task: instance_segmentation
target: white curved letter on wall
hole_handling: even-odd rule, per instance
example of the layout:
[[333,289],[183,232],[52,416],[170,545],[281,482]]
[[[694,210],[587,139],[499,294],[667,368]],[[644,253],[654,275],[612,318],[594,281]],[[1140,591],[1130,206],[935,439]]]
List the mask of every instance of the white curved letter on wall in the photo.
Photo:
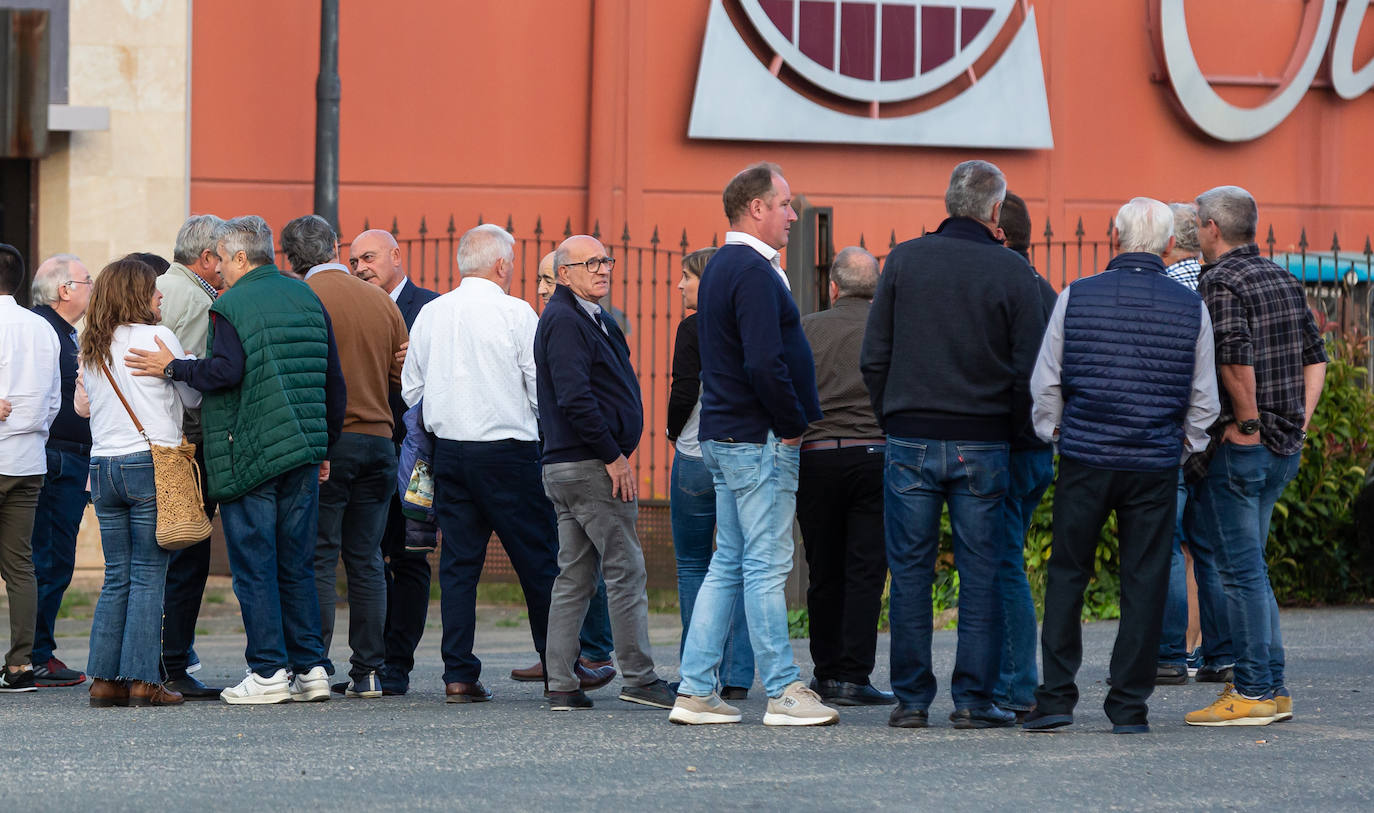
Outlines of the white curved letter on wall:
[[1374,88],[1374,59],[1357,72],[1353,70],[1354,49],[1367,9],[1367,2],[1347,2],[1332,45],[1330,69],[1332,85],[1338,95],[1347,100],[1354,99]]

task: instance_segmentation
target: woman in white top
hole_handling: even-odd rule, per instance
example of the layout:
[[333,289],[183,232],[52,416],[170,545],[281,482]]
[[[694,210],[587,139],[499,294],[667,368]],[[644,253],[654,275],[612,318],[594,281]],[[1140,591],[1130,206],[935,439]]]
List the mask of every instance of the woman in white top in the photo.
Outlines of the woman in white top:
[[[108,264],[96,278],[80,341],[81,371],[89,402],[93,443],[90,464],[90,490],[99,524],[106,564],[105,579],[93,617],[87,670],[92,678],[91,706],[156,706],[180,704],[183,696],[161,686],[160,666],[163,601],[168,555],[156,542],[156,494],[150,443],[171,446],[180,444],[183,408],[199,405],[199,392],[162,378],[133,376],[121,361],[130,347],[155,350],[157,337],[178,357],[185,355],[172,331],[159,325],[162,295],[155,286],[155,270],[132,255]],[[147,434],[140,435],[107,375],[111,375]]]

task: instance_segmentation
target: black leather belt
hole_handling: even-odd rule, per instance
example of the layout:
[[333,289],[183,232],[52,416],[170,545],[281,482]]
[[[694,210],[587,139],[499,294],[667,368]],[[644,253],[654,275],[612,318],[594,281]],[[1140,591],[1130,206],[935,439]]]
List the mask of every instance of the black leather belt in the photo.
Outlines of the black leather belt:
[[828,439],[803,442],[801,446],[801,451],[829,450],[860,447],[886,447],[886,438],[851,438],[849,439]]

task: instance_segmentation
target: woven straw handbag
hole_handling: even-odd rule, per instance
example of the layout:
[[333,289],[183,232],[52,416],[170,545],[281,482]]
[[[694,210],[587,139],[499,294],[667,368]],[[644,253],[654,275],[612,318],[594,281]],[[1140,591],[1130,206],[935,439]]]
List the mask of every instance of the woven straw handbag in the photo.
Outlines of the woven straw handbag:
[[194,460],[196,446],[183,438],[178,446],[172,447],[152,443],[115,380],[106,364],[102,361],[102,370],[138,431],[149,445],[153,460],[157,509],[156,540],[161,549],[172,551],[184,549],[211,536],[212,527],[206,515],[202,495],[199,469]]

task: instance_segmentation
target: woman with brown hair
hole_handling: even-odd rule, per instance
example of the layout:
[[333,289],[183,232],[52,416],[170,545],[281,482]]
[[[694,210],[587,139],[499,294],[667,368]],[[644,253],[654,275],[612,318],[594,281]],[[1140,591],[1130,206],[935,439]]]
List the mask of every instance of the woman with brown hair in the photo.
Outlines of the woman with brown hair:
[[[166,379],[132,376],[121,360],[130,348],[157,349],[158,338],[178,357],[186,357],[172,330],[159,325],[162,294],[156,289],[154,269],[132,254],[107,265],[96,278],[80,342],[82,376],[89,399],[93,442],[90,467],[90,491],[99,523],[105,562],[105,578],[93,617],[87,670],[91,677],[90,704],[95,707],[176,705],[184,701],[181,695],[161,686],[160,666],[163,601],[168,555],[155,541],[157,511],[153,463],[149,443],[172,446],[180,444],[183,408],[200,404],[199,392]],[[135,426],[130,410],[144,427],[142,434]]]

